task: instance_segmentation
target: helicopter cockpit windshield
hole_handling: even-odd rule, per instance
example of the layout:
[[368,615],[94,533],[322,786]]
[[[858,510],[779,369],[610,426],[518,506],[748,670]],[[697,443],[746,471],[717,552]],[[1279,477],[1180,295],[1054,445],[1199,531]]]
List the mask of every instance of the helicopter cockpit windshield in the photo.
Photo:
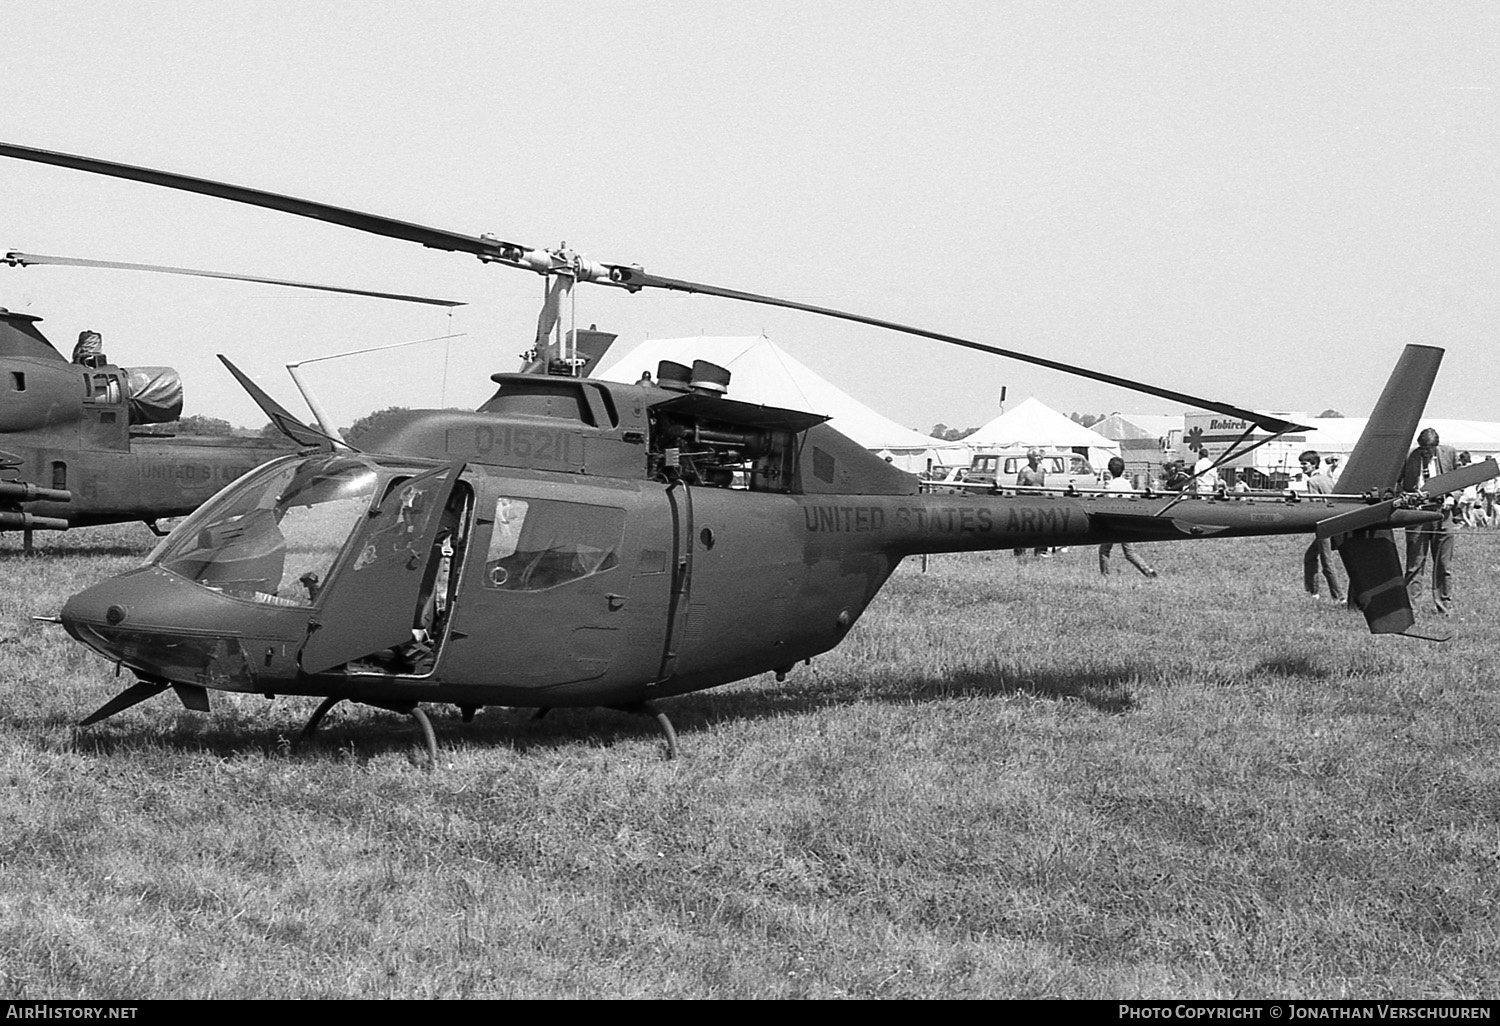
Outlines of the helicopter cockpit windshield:
[[382,479],[424,473],[428,468],[397,467],[361,455],[327,454],[291,459],[270,464],[222,492],[181,525],[149,556],[148,563],[231,596],[273,605],[307,607],[314,603],[338,556],[380,492]]

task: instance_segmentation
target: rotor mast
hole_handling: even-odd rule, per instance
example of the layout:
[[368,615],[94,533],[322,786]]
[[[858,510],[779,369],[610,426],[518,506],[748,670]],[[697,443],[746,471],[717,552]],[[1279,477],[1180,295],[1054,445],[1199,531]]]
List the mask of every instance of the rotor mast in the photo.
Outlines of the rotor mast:
[[524,373],[541,373],[559,376],[581,376],[584,361],[577,354],[577,296],[573,288],[579,280],[610,282],[610,270],[607,266],[590,261],[568,248],[565,242],[552,251],[525,250],[514,259],[479,257],[484,262],[500,262],[523,266],[547,278],[533,348],[522,355]]

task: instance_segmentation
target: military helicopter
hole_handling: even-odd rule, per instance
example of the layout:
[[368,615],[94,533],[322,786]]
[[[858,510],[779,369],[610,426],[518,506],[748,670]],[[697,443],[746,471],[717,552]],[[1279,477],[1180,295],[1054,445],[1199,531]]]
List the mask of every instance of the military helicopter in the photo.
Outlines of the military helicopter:
[[39,317],[0,309],[0,490],[0,529],[23,531],[25,550],[32,549],[33,531],[140,521],[159,534],[158,519],[186,515],[232,480],[287,451],[284,443],[270,439],[190,438],[150,433],[148,426],[176,421],[182,410],[183,394],[180,378],[170,367],[122,368],[99,351],[78,365],[63,357],[38,328]]
[[[497,392],[475,411],[410,411],[389,420],[358,452],[303,424],[225,361],[276,423],[307,448],[255,470],[219,493],[171,533],[139,568],[74,595],[60,614],[68,632],[138,678],[83,722],[94,723],[171,688],[189,709],[208,710],[210,689],[323,698],[303,732],[311,735],[332,705],[351,700],[413,716],[436,763],[436,739],[422,704],[456,704],[467,722],[482,707],[609,707],[656,716],[675,755],[678,741],[659,700],[773,671],[778,679],[842,641],[902,559],[911,554],[1312,532],[1333,539],[1349,571],[1352,591],[1373,632],[1413,634],[1414,620],[1391,530],[1436,521],[1431,497],[1500,473],[1493,460],[1434,478],[1426,492],[1403,496],[1392,490],[1442,357],[1435,347],[1407,346],[1346,468],[1340,496],[1084,493],[937,495],[830,427],[820,415],[733,400],[729,372],[707,363],[661,363],[655,381],[623,384],[580,376],[576,359],[550,341],[556,315],[544,311],[529,366],[553,373],[496,373]],[[1083,368],[877,319],[648,273],[639,266],[590,262],[565,249],[542,251],[161,171],[1,144],[0,153],[286,210],[550,275],[549,300],[578,281],[688,291],[824,314],[995,353],[1229,414],[1251,425],[1240,451],[1300,427],[1279,418]]]
[[[173,436],[153,429],[177,420],[183,409],[183,386],[177,371],[168,367],[123,368],[109,361],[97,332],[81,332],[75,361],[65,358],[37,327],[41,317],[0,309],[0,530],[22,530],[25,550],[31,551],[34,531],[140,521],[160,536],[157,520],[185,516],[229,482],[288,451],[285,443],[274,439]],[[220,278],[452,307],[459,302],[232,273],[9,251],[0,262],[15,267],[46,265],[129,270]]]

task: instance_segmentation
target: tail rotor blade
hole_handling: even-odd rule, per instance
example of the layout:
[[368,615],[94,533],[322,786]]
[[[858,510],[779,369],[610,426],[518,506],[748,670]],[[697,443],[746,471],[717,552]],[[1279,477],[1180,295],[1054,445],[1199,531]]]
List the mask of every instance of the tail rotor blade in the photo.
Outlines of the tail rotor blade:
[[1318,539],[1327,539],[1389,523],[1392,514],[1398,507],[1397,500],[1386,500],[1380,502],[1350,510],[1319,522],[1315,528]]
[[1436,496],[1462,490],[1473,485],[1477,485],[1500,475],[1500,466],[1493,457],[1480,463],[1461,467],[1429,479],[1424,490],[1428,495]]
[[1430,479],[1423,491],[1412,496],[1386,500],[1345,512],[1319,522],[1316,531],[1318,538],[1326,539],[1388,523],[1394,511],[1419,504],[1422,496],[1436,497],[1478,484],[1500,475],[1500,465],[1492,458],[1479,463],[1459,468]]

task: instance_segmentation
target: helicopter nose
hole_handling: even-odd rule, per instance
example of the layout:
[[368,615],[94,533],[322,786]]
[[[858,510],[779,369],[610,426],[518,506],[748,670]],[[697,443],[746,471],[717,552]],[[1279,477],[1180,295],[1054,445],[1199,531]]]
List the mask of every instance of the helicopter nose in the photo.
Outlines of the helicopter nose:
[[70,635],[107,658],[143,675],[174,683],[196,684],[229,690],[260,691],[297,673],[296,659],[308,630],[309,610],[245,602],[150,565],[95,585],[71,597],[61,610],[61,622]]
[[111,659],[120,659],[119,645],[113,631],[131,618],[133,588],[127,583],[128,575],[102,582],[74,595],[67,600],[60,614],[60,618],[65,629],[71,636]]

